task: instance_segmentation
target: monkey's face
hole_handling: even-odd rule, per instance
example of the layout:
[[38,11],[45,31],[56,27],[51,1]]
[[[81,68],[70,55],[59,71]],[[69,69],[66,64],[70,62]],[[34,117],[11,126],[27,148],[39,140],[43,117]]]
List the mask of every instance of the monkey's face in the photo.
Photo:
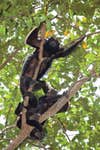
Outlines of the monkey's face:
[[59,52],[59,42],[55,39],[52,37],[50,38],[49,39],[45,41],[44,48],[45,51],[46,49],[46,52],[50,54],[55,54],[58,50]]

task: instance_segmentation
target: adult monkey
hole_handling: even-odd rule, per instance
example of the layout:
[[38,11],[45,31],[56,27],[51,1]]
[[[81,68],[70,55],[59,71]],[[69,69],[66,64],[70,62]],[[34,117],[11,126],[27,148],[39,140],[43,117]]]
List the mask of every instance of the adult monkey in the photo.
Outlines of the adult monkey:
[[[45,72],[44,73],[45,66],[46,60],[47,62],[47,56],[45,59],[43,55],[44,53],[43,51],[42,53],[40,49],[41,39],[38,39],[38,34],[39,30],[42,30],[43,26],[44,23],[41,23],[40,26],[33,31],[32,32],[32,36],[30,32],[29,36],[27,36],[26,41],[26,43],[27,43],[31,45],[32,42],[32,46],[36,48],[36,51],[32,54],[29,56],[27,58],[23,66],[22,71],[20,78],[20,89],[23,97],[28,95],[29,96],[32,98],[32,94],[28,92],[27,94],[28,87],[29,89],[30,84],[34,84],[34,86],[33,91],[39,89],[39,88],[43,88],[45,95],[49,90],[53,89],[44,81],[41,81],[39,80],[43,75]],[[40,64],[40,66],[39,65],[40,57],[39,59],[41,53],[41,60],[43,57],[43,63]],[[36,71],[38,66],[40,67],[37,74],[37,76],[36,73]],[[35,76],[35,80],[31,80],[34,78],[35,75],[36,77]],[[41,73],[41,77],[40,75]]]
[[[46,94],[46,95],[39,98],[39,100],[38,104],[36,108],[33,107],[35,106],[29,103],[26,115],[29,120],[30,120],[31,117],[31,121],[33,117],[34,119],[34,114],[36,114],[36,113],[41,115],[45,112],[56,102],[62,97],[64,93],[61,95],[60,95],[56,93],[55,97],[53,94],[52,96],[52,90],[50,93]],[[39,131],[38,128],[35,128],[31,131],[30,136],[32,139],[36,139],[41,140],[45,135],[45,131],[43,130],[44,131]],[[17,116],[18,115],[19,116],[16,123],[17,127],[21,129],[22,123],[22,114],[21,114],[23,107],[23,103],[19,103],[18,107],[17,107],[15,112]],[[69,106],[68,102],[67,104],[60,109],[57,113],[66,112]],[[45,122],[45,121],[41,123],[42,128],[43,127]]]
[[[43,88],[45,93],[47,93],[49,89],[45,82],[40,80],[48,69],[49,69],[54,59],[61,58],[59,57],[64,57],[70,54],[80,43],[86,36],[87,35],[82,36],[71,43],[71,45],[67,48],[60,47],[60,45],[58,41],[52,37],[48,39],[45,39],[45,41],[43,47],[43,51],[41,52],[40,49],[41,39],[38,38],[38,35],[39,29],[40,31],[43,26],[43,24],[39,24],[41,25],[37,28],[36,28],[29,33],[26,39],[26,44],[30,45],[31,46],[36,48],[35,52],[28,57],[24,64],[22,72],[20,79],[20,87],[23,98],[25,96],[29,96],[31,100],[33,98],[34,107],[36,107],[37,104],[35,100],[34,102],[34,95],[31,94],[31,92],[28,92],[29,87],[34,84],[34,86],[33,91],[35,88],[36,87],[41,87]],[[41,126],[39,126],[39,123],[35,120],[27,120],[27,123],[36,127],[41,131]],[[40,57],[40,53],[41,53],[41,58],[44,60],[40,63],[40,67],[39,65]],[[37,67],[39,67],[39,69],[37,75],[34,73],[36,73]],[[37,76],[36,77],[35,80],[31,80],[34,79],[35,74]]]
[[[74,41],[75,42],[71,42],[70,46],[67,48],[60,47],[60,43],[55,39],[52,37],[48,39],[45,39],[45,41],[43,47],[42,56],[44,59],[40,66],[39,71],[35,80],[36,84],[35,83],[34,90],[36,86],[37,88],[42,87],[45,93],[47,93],[49,89],[47,85],[44,81],[40,81],[40,80],[46,72],[50,67],[53,61],[53,60],[58,58],[67,56],[72,53],[75,49],[83,40],[86,36],[87,35],[84,35],[82,36]],[[23,96],[26,95],[26,92],[29,87],[29,86],[32,81],[32,77],[34,77],[35,72],[38,65],[39,59],[39,53],[41,40],[42,39],[38,38],[38,33],[41,28],[42,28],[43,24],[42,22],[40,25],[40,26],[31,31],[28,35],[26,39],[26,44],[27,44],[35,48],[36,48],[35,52],[29,56],[25,62],[23,67],[22,72],[20,79],[20,86],[21,92]],[[39,82],[39,86],[38,87],[38,84]]]

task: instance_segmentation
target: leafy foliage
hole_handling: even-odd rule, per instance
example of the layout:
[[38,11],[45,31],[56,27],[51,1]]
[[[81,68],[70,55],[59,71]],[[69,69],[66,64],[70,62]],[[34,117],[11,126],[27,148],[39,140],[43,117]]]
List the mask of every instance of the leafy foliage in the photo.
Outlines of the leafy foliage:
[[[54,1],[50,0],[12,0],[2,0],[0,3],[0,41],[1,45],[0,50],[0,121],[0,127],[1,131],[0,136],[0,149],[2,149],[8,144],[11,139],[17,135],[19,129],[13,128],[6,129],[3,133],[3,129],[15,123],[16,118],[14,114],[14,111],[18,103],[22,99],[20,94],[19,87],[19,79],[23,61],[27,55],[28,55],[34,50],[23,43],[28,32],[34,27],[38,25],[42,21],[46,20],[47,24],[47,30],[46,37],[53,36],[57,37],[62,44],[63,45],[67,45],[70,41],[75,39],[81,35],[88,31],[93,32],[99,29],[100,9],[100,4],[99,0],[82,0],[78,1],[70,0],[58,0]],[[73,150],[77,149],[82,150],[84,149],[89,150],[100,150],[100,108],[99,104],[100,94],[95,95],[98,89],[97,84],[95,85],[95,81],[100,81],[96,79],[90,79],[75,96],[71,99],[71,107],[68,112],[60,114],[48,120],[45,126],[48,132],[45,137],[41,143],[36,143],[36,141],[26,141],[21,145],[20,149],[32,149],[33,146],[36,150],[41,148],[56,150],[60,149],[64,150],[69,149]],[[100,45],[100,39],[99,35],[93,35],[87,39],[83,42],[72,55],[67,58],[60,59],[55,61],[52,66],[48,73],[44,78],[46,80],[51,83],[52,86],[58,90],[68,88],[71,83],[75,82],[81,73],[89,76],[88,68],[90,65],[94,65],[95,71],[98,75],[100,71],[100,53],[99,49]],[[66,133],[66,130],[74,131],[74,130],[79,132],[72,140],[68,140]]]

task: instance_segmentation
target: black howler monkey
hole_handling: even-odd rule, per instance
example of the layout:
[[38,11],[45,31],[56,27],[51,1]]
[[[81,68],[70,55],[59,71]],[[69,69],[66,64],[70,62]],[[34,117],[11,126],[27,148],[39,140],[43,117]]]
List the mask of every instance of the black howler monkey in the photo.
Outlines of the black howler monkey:
[[[29,121],[31,117],[31,121],[34,125],[35,126],[37,127],[35,128],[34,128],[30,134],[30,137],[34,139],[39,139],[39,140],[44,137],[45,134],[43,130],[42,129],[43,124],[44,126],[45,121],[40,124],[41,126],[41,128],[37,126],[39,125],[34,123],[34,119],[32,121],[32,117],[34,118],[34,114],[42,114],[46,111],[60,98],[61,98],[62,95],[57,95],[57,93],[54,95],[53,96],[51,92],[50,91],[49,96],[47,95],[43,96],[39,98],[38,104],[36,108],[34,108],[34,104],[33,106],[29,100],[29,103],[26,115],[26,119]],[[21,112],[23,107],[23,103],[19,103],[15,111],[15,114],[18,115],[19,115],[19,119],[17,121],[17,127],[20,128],[21,128],[22,120]],[[66,105],[61,108],[58,113],[62,112],[66,112],[69,106],[69,105],[67,102]]]
[[[45,39],[45,42],[43,48],[43,57],[45,57],[45,59],[41,65],[40,68],[36,81],[38,81],[42,78],[45,73],[49,68],[51,65],[53,60],[58,58],[68,56],[83,40],[86,36],[84,35],[77,39],[73,42],[71,44],[68,48],[62,48],[58,45],[60,45],[58,41],[52,37],[48,39]],[[34,77],[35,70],[38,64],[39,58],[39,51],[41,39],[38,39],[38,33],[42,25],[39,26],[39,27],[31,31],[28,35],[26,39],[26,44],[30,45],[31,46],[36,48],[35,52],[29,56],[25,62],[23,67],[21,76],[20,81],[20,86],[22,94],[24,94],[32,80],[32,77]],[[26,89],[24,89],[25,87]]]
[[[35,71],[37,67],[39,60],[39,51],[40,47],[41,39],[38,39],[38,33],[42,26],[42,24],[37,28],[36,28],[29,33],[26,39],[26,44],[27,44],[35,48],[36,48],[35,52],[29,56],[25,62],[23,67],[22,72],[20,79],[20,87],[23,98],[25,96],[30,96],[30,99],[33,99],[35,104],[36,105],[37,105],[37,101],[35,101],[31,93],[27,92],[29,86],[35,82],[37,87],[37,84],[39,84],[38,88],[39,87],[42,87],[45,93],[48,92],[49,88],[48,87],[44,81],[40,81],[40,80],[48,69],[49,69],[51,65],[53,60],[58,58],[68,56],[80,43],[85,37],[85,35],[79,38],[72,43],[71,44],[68,48],[61,48],[59,42],[55,39],[52,37],[48,39],[45,39],[45,42],[43,48],[43,58],[45,58],[40,67],[37,77],[35,81],[32,81],[32,77],[34,77]],[[41,84],[41,86],[39,85]],[[31,123],[30,124],[31,126]]]

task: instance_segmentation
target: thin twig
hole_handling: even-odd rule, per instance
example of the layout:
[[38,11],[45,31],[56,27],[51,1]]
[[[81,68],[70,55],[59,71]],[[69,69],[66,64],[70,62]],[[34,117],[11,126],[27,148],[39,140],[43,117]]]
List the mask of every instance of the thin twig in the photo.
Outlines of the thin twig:
[[63,131],[67,138],[68,142],[70,142],[70,139],[67,133],[66,134],[66,130],[64,126],[62,121],[58,118],[57,119],[60,125],[63,130]]
[[10,129],[17,127],[16,126],[14,123],[13,125],[5,127],[4,129],[0,131],[0,135],[1,135],[6,131]]
[[99,34],[100,32],[100,30],[95,32],[89,33],[88,34],[87,32],[86,37],[88,37],[95,34]]
[[12,103],[9,107],[9,108],[6,119],[5,128],[7,125],[7,124],[10,111],[11,113]]

